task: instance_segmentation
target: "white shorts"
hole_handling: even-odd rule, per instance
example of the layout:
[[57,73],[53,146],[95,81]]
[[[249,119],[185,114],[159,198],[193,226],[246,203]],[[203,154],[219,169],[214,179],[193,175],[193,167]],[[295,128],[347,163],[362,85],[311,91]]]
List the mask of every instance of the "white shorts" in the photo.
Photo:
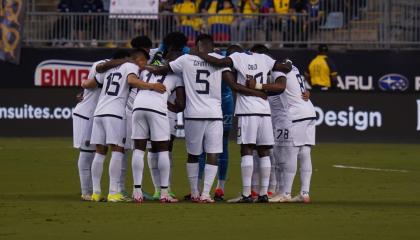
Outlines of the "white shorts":
[[76,115],[73,115],[73,142],[74,148],[81,149],[81,150],[94,151],[95,149],[95,145],[89,143],[91,138],[93,121],[92,118],[88,119],[83,118]]
[[280,169],[282,170],[285,168],[285,164],[288,163],[295,161],[296,162],[298,158],[299,150],[300,152],[300,147],[290,146],[274,146],[273,149],[273,153],[275,161],[276,166]]
[[132,131],[132,111],[131,111],[128,109],[126,109],[126,137],[125,135],[126,140],[124,148],[127,149],[133,149],[134,143],[133,145],[133,140],[131,139]]
[[171,113],[173,112],[168,111],[168,117],[170,129],[170,133],[171,135],[176,136],[177,134],[177,114],[175,113]]
[[274,145],[273,129],[272,125],[272,121],[270,116],[238,116],[238,129],[237,144],[254,144],[258,146],[270,146]]
[[223,153],[223,121],[219,120],[185,120],[184,124],[186,145],[188,153],[192,155],[200,155],[204,151],[207,153]]
[[282,116],[272,115],[273,131],[274,137],[274,141],[275,141],[274,145],[279,146],[294,146],[292,135],[291,133],[292,121],[287,118],[287,116]]
[[126,120],[114,117],[106,116],[101,117],[94,117],[93,122],[93,126],[91,140],[91,144],[109,145],[110,144],[116,145],[121,147],[125,147],[126,137]]
[[149,139],[152,141],[169,141],[170,138],[169,121],[166,115],[146,110],[137,110],[133,112],[132,123],[132,134],[131,138],[135,140],[136,139]]
[[292,139],[293,143],[294,146],[298,146],[311,145],[311,146],[315,145],[315,120],[304,120],[306,121],[301,121],[292,123],[291,132]]

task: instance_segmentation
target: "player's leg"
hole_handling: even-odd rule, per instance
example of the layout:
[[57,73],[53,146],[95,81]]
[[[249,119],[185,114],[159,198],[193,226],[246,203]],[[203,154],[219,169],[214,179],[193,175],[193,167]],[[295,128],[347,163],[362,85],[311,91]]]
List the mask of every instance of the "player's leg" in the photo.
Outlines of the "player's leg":
[[[176,196],[172,190],[171,187],[173,175],[173,165],[174,167],[173,158],[173,144],[176,137],[176,128],[174,134],[173,134],[171,130],[171,133],[169,147],[169,151],[170,167],[169,184],[168,182],[169,193],[171,197],[175,198]],[[176,126],[176,123],[175,124]]]
[[210,196],[210,192],[216,176],[218,171],[218,156],[223,150],[223,121],[215,121],[205,121],[204,149],[207,154],[207,158],[205,167],[204,172],[204,184],[202,193],[200,198],[201,202],[210,203],[215,202]]
[[177,202],[177,199],[173,198],[169,195],[169,189],[170,167],[169,151],[170,129],[168,117],[163,115],[151,112],[147,112],[147,116],[148,123],[150,127],[150,138],[152,142],[152,148],[158,155],[158,164],[160,188],[161,195],[159,200],[164,203],[170,203]]
[[291,146],[287,147],[283,147],[283,155],[282,155],[285,159],[284,172],[283,170],[284,180],[284,193],[287,197],[291,195],[294,178],[297,170],[297,159],[299,151],[299,147]]
[[298,154],[298,158],[300,166],[300,173],[301,185],[300,194],[293,198],[292,197],[292,202],[300,202],[309,203],[310,201],[309,192],[312,172],[311,151],[311,147],[309,146],[301,146]]
[[254,201],[258,199],[260,187],[260,182],[259,163],[259,158],[258,154],[256,150],[254,150],[253,153],[253,169],[251,187],[251,194],[252,198]]
[[274,156],[273,149],[271,149],[270,152],[270,156],[271,168],[269,184],[268,191],[268,195],[270,199],[274,194],[276,192],[277,186],[276,166],[276,162]]
[[107,151],[105,135],[105,131],[103,123],[103,118],[94,117],[91,139],[91,144],[96,144],[96,150],[92,164],[91,168],[92,182],[93,193],[92,196],[92,201],[100,201],[104,200],[101,193],[101,179],[103,171],[103,166]]
[[104,117],[104,124],[106,132],[106,142],[111,148],[112,152],[109,167],[109,187],[108,202],[117,202],[129,200],[122,195],[120,187],[120,183],[122,170],[121,169],[123,161],[124,155],[124,148],[126,141],[126,120],[113,117]]
[[144,158],[147,142],[150,137],[149,132],[149,126],[147,121],[145,111],[134,111],[132,119],[132,135],[131,137],[134,141],[134,149],[132,157],[132,162],[133,184],[133,198],[135,202],[139,203],[143,202],[143,196],[142,185],[144,165]]
[[200,187],[203,182],[204,172],[207,159],[207,153],[204,151],[199,157],[199,173],[198,182],[199,190],[201,190]]
[[153,150],[151,146],[149,147],[148,145],[147,159],[150,172],[153,184],[155,189],[154,192],[153,196],[153,200],[159,200],[160,198],[160,178],[158,166],[158,153]]
[[226,131],[226,127],[223,128],[225,128],[223,134],[223,151],[220,155],[219,153],[218,170],[218,180],[214,198],[217,202],[223,200],[225,188],[225,184],[227,176],[228,165],[229,153],[228,145],[229,139],[229,130]]
[[203,124],[204,121],[186,120],[184,124],[185,130],[185,139],[188,156],[186,167],[187,169],[187,174],[190,186],[191,200],[195,202],[199,202],[200,195],[198,187],[199,163],[199,156],[202,154],[203,150],[204,129]]
[[122,160],[121,171],[121,173],[119,183],[119,188],[121,192],[124,196],[128,197],[125,184],[126,183],[127,169],[128,163],[129,153],[133,148],[133,141],[131,140],[132,130],[132,111],[126,108],[126,134],[125,139],[126,137],[124,156]]

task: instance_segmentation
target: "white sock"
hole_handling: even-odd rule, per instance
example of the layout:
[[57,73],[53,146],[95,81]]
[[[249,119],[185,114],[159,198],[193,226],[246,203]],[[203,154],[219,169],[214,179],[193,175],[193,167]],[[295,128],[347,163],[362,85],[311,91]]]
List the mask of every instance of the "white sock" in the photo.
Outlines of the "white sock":
[[251,193],[251,184],[253,168],[253,156],[249,155],[246,155],[241,157],[241,170],[242,180],[243,190],[242,195],[247,196],[249,196]]
[[91,172],[92,176],[92,179],[93,193],[101,194],[101,179],[103,171],[103,167],[104,161],[106,156],[98,153],[95,153],[95,155],[92,164]]
[[259,166],[259,158],[257,152],[258,151],[253,151],[253,166],[252,179],[251,190],[256,193],[258,193],[260,188],[260,183]]
[[91,172],[92,162],[95,154],[92,152],[85,152],[81,151],[79,155],[78,164],[79,175],[80,179],[81,189],[83,195],[91,195],[93,191],[92,186],[92,174]]
[[111,157],[109,168],[109,175],[110,179],[109,192],[111,194],[115,194],[120,192],[119,185],[120,180],[121,176],[121,170],[122,162],[124,157],[124,153],[113,151]]
[[277,193],[281,193],[282,194],[284,190],[283,189],[284,182],[283,173],[283,168],[284,164],[282,161],[284,158],[282,151],[282,149],[285,147],[278,146],[274,146],[273,150],[274,162],[272,162],[272,169],[274,165],[276,181],[276,188],[275,192]]
[[299,149],[299,147],[287,147],[284,152],[283,156],[285,157],[285,162],[284,169],[283,174],[284,172],[283,178],[284,176],[284,193],[287,194],[291,194],[293,183],[297,168],[297,157]]
[[225,183],[226,181],[225,180],[221,180],[219,179],[217,184],[217,188],[222,189],[224,192]]
[[301,185],[301,189],[300,194],[303,195],[307,195],[309,194],[311,178],[312,173],[311,152],[311,147],[309,146],[302,146],[298,155],[298,157],[300,164],[300,171]]
[[276,191],[277,183],[275,161],[275,159],[272,151],[271,150],[270,157],[271,167],[269,183],[268,192],[270,192],[274,193]]
[[132,164],[133,180],[133,184],[135,187],[136,188],[141,188],[143,175],[144,163],[144,151],[136,149],[133,151],[132,160]]
[[267,195],[267,192],[270,179],[271,163],[270,158],[269,156],[265,156],[260,158],[259,166],[260,178],[260,190],[259,194],[260,196]]
[[148,163],[149,168],[153,184],[155,188],[155,191],[160,191],[160,175],[158,165],[158,155],[159,154],[148,151],[147,157]]
[[167,190],[169,181],[170,166],[169,153],[168,151],[167,151],[161,151],[163,152],[158,152],[158,165],[160,180],[160,187],[166,188]]
[[202,195],[206,196],[210,196],[210,192],[215,178],[217,174],[218,168],[218,166],[216,165],[207,164],[205,165],[204,174],[204,185],[202,193]]
[[124,154],[121,164],[121,174],[119,182],[119,188],[121,192],[126,192],[126,188],[125,186],[127,171],[128,157],[129,153],[127,150]]
[[172,175],[173,167],[173,157],[172,152],[169,152],[170,168],[169,174],[168,189],[170,188],[171,184],[172,180],[171,182],[172,178],[173,174]]
[[198,185],[199,166],[199,163],[187,163],[187,174],[189,181],[191,190],[191,194],[197,195],[199,194]]

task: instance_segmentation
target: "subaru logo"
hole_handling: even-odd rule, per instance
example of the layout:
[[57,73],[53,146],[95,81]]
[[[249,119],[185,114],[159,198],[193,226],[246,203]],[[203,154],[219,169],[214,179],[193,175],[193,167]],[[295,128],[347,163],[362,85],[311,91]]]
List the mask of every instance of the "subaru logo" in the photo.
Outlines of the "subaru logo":
[[378,83],[381,90],[386,91],[403,91],[407,90],[409,86],[409,82],[407,78],[399,74],[388,74],[384,76],[383,76],[379,79],[379,83]]

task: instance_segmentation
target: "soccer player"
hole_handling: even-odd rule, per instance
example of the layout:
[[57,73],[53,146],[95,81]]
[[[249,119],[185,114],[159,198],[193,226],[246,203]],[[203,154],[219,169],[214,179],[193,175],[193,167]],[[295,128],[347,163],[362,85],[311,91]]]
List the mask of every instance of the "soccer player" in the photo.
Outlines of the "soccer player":
[[[238,198],[229,202],[249,203],[253,201],[251,195],[251,183],[253,168],[253,150],[256,149],[259,157],[260,175],[261,180],[259,196],[257,202],[268,202],[268,198],[267,193],[269,182],[271,166],[269,154],[274,142],[272,131],[271,113],[268,101],[264,99],[238,94],[236,103],[235,114],[238,118],[238,142],[241,146],[241,167],[243,188],[242,195]],[[280,80],[273,83],[268,83],[268,76],[271,71],[280,71],[289,72],[290,66],[276,61],[270,57],[264,54],[248,53],[241,51],[237,51],[226,58],[220,59],[204,54],[198,52],[198,56],[215,66],[235,68],[238,74],[238,83],[244,86],[247,85],[247,81],[252,79],[259,82],[249,88],[274,92],[279,92],[284,90],[286,84]]]
[[101,186],[100,182],[103,169],[103,164],[106,153],[106,146],[110,146],[112,153],[109,169],[110,181],[108,201],[113,202],[125,201],[126,199],[121,193],[119,187],[121,172],[122,159],[124,155],[124,147],[126,131],[125,120],[125,109],[130,87],[154,90],[161,92],[165,92],[165,86],[159,83],[147,83],[142,81],[138,78],[139,68],[143,68],[149,57],[148,53],[143,50],[136,50],[132,55],[132,59],[136,64],[126,62],[120,66],[115,64],[125,61],[111,61],[97,65],[97,72],[99,67],[107,68],[110,64],[117,66],[107,71],[95,80],[90,79],[82,83],[82,88],[94,88],[101,84],[104,85],[101,92],[94,114],[93,127],[91,139],[91,143],[96,145],[96,153],[92,165],[93,190],[92,201],[100,201],[101,197]]
[[[166,65],[161,67],[149,66],[146,68],[156,74],[164,74],[170,71],[178,74],[182,74],[186,93],[186,107],[184,112],[185,118],[185,136],[187,147],[188,156],[187,165],[187,174],[189,179],[191,191],[191,200],[196,202],[213,203],[214,201],[210,196],[210,192],[218,168],[217,163],[217,155],[223,151],[223,131],[221,101],[221,85],[222,79],[226,81],[233,90],[243,91],[252,94],[265,97],[265,95],[257,91],[235,84],[234,79],[228,68],[223,68],[213,67],[198,57],[188,54],[182,56]],[[197,37],[196,44],[198,47],[198,51],[218,58],[222,58],[222,56],[213,52],[214,46],[213,40],[211,36],[206,34],[202,34]],[[198,188],[199,156],[204,150],[207,154],[207,162],[204,172],[204,186],[200,197]]]
[[[314,107],[309,99],[303,80],[298,68],[293,66],[291,72],[287,74],[276,72],[272,73],[275,79],[283,79],[287,78],[287,85],[283,94],[275,96],[271,99],[273,112],[274,132],[276,141],[274,148],[274,155],[276,160],[279,165],[278,182],[280,186],[278,194],[271,199],[270,202],[301,202],[310,203],[309,191],[312,171],[311,154],[311,146],[315,145],[315,123],[316,115]],[[301,189],[300,194],[292,198],[291,195],[292,187],[297,168],[297,160],[300,164]]]
[[[160,75],[154,75],[146,70],[141,73],[141,78],[146,80],[149,83],[162,83],[166,88],[166,92],[162,94],[152,91],[140,90],[134,102],[133,111],[133,120],[132,124],[133,128],[132,138],[134,141],[135,149],[133,153],[132,165],[134,181],[133,197],[135,202],[141,203],[143,200],[143,195],[141,187],[142,183],[144,162],[144,157],[147,141],[150,138],[152,145],[153,152],[158,155],[157,164],[159,173],[160,193],[160,201],[163,203],[171,203],[179,201],[169,195],[168,189],[170,170],[169,148],[170,132],[169,120],[167,115],[168,109],[167,103],[168,97],[172,91],[176,91],[177,99],[184,99],[185,92],[183,88],[177,87],[182,85],[182,79],[178,76],[174,74]],[[175,110],[182,111],[185,105],[183,102],[176,101]],[[182,52],[169,52],[167,57],[174,60]]]

